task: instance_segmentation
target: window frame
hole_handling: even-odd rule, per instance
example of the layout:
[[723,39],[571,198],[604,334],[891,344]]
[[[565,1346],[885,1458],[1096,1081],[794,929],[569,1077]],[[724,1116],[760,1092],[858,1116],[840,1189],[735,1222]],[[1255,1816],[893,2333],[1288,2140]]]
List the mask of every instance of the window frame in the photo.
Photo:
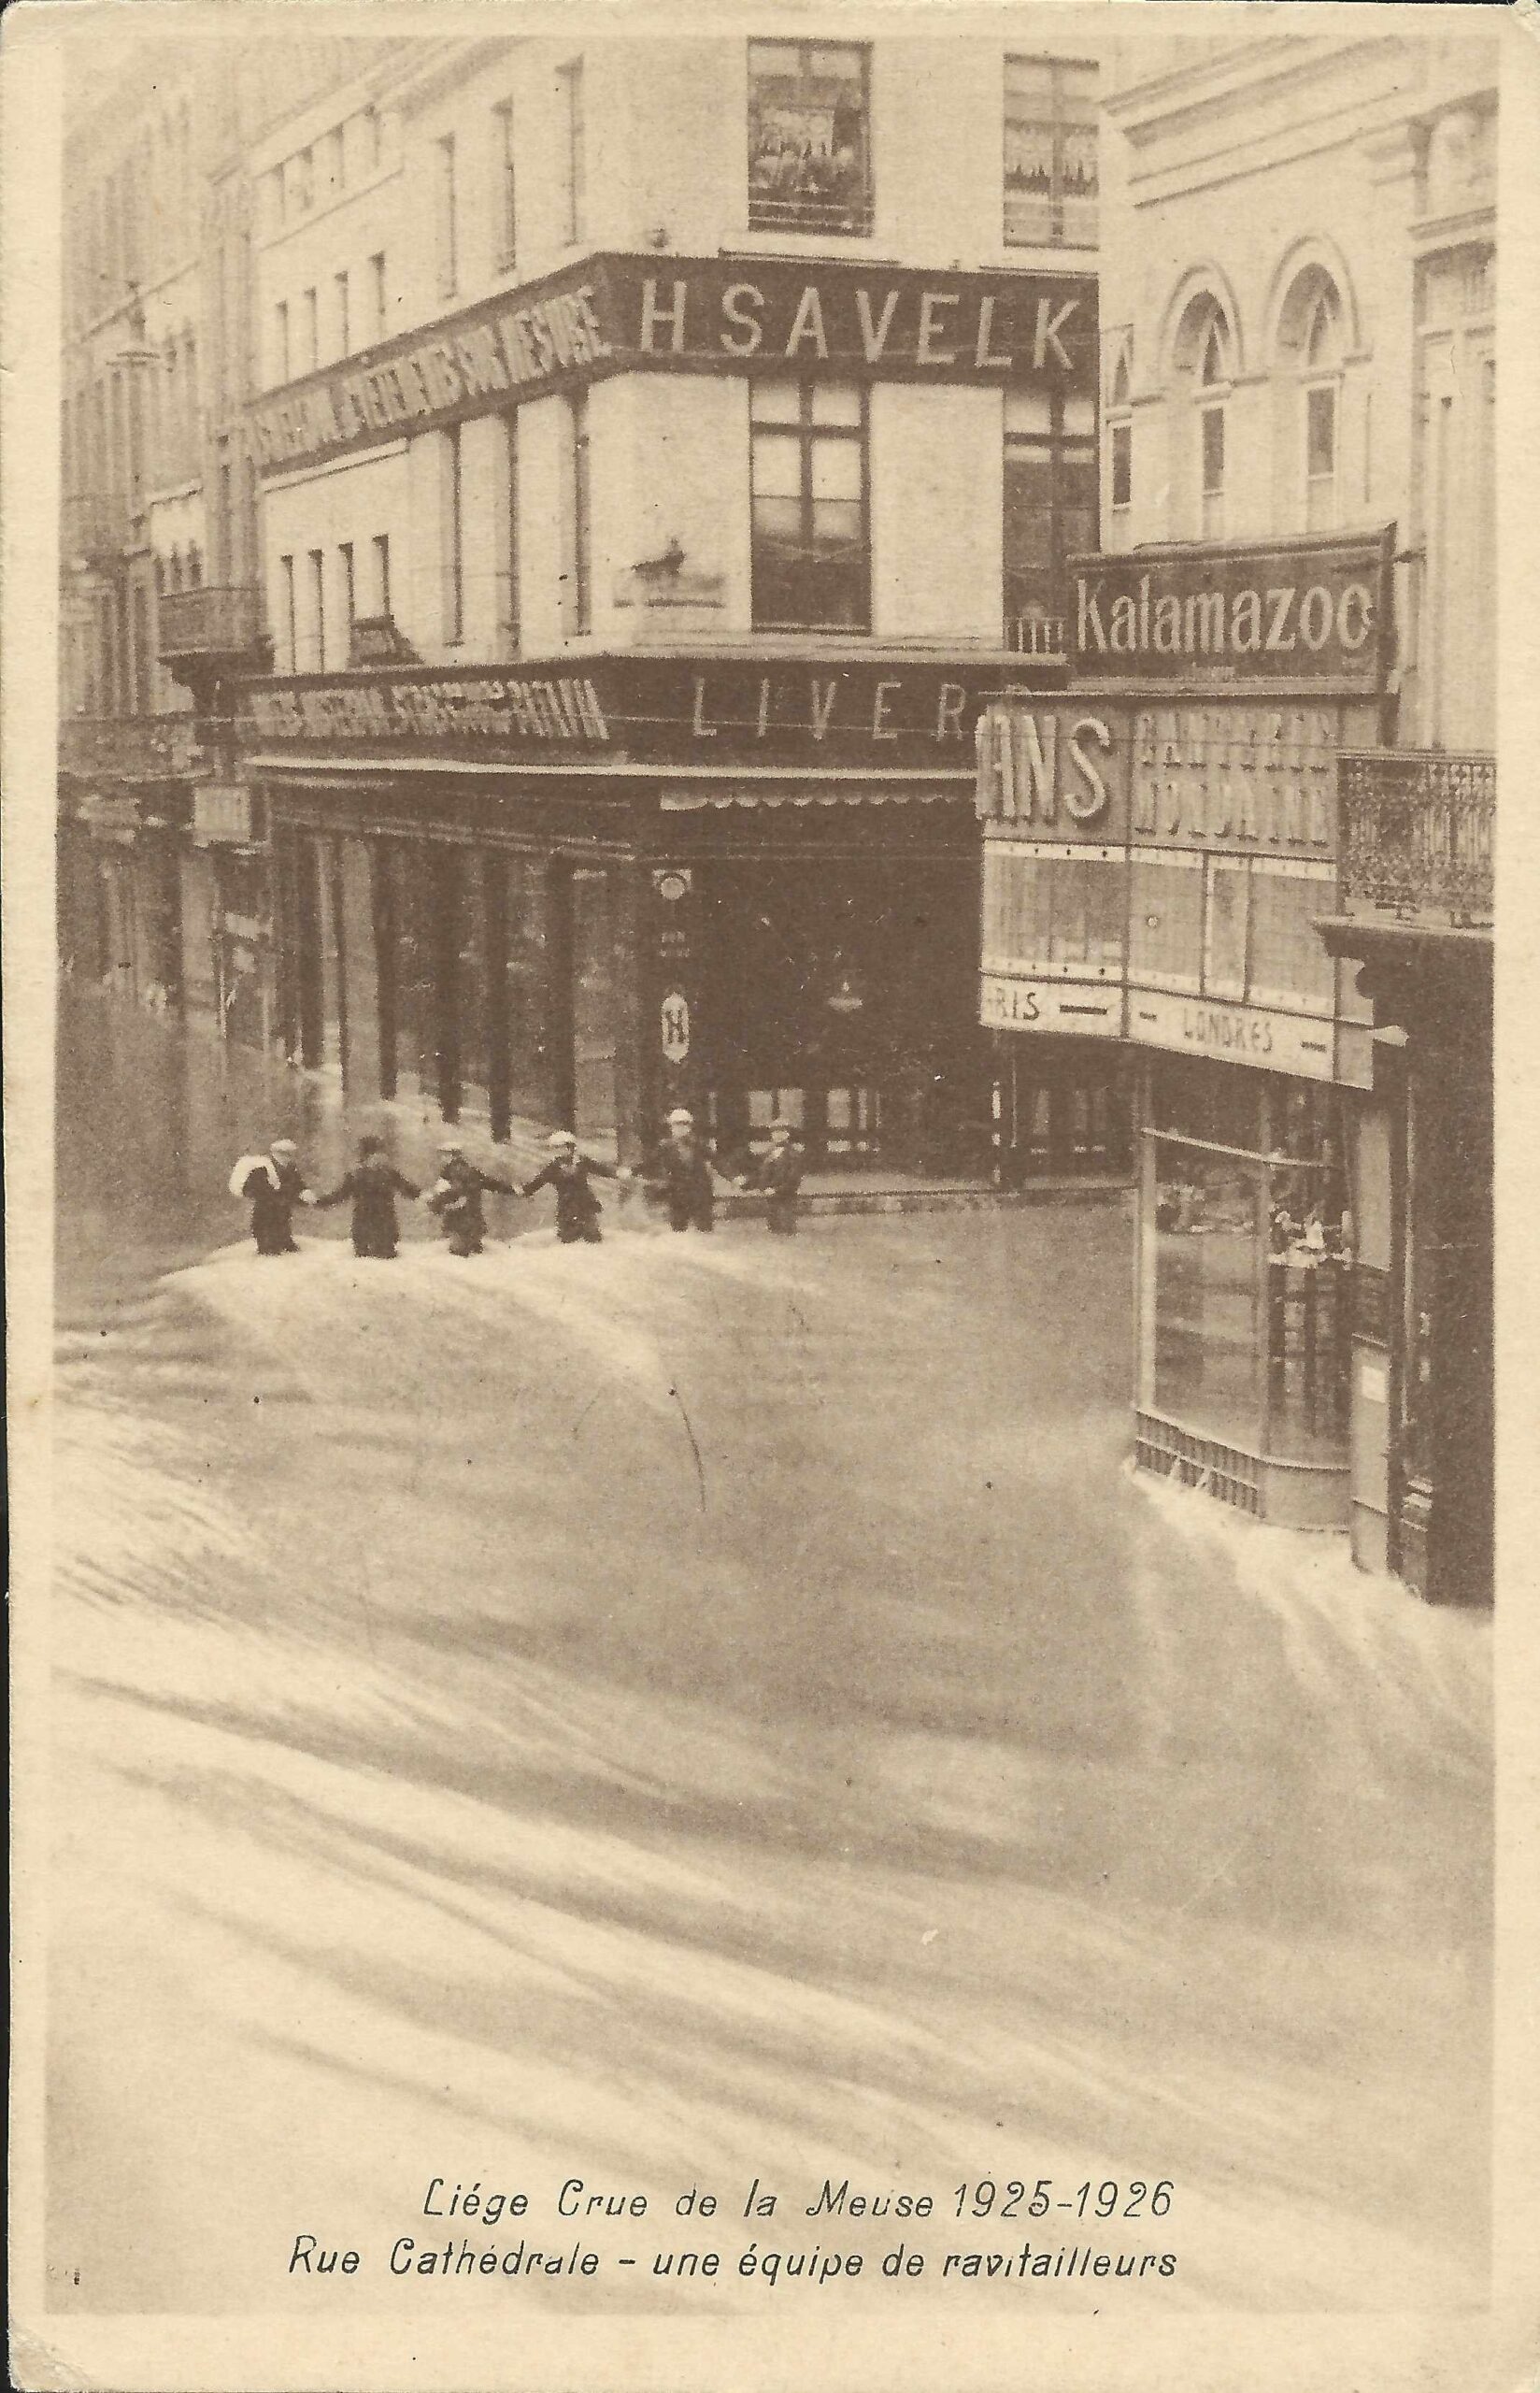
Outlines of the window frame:
[[[293,553],[284,553],[278,557],[280,585],[284,601],[283,621],[289,673],[296,676],[299,670],[297,641],[297,598]],[[173,551],[168,576],[173,589],[180,589],[180,557]]]
[[458,292],[458,222],[455,133],[451,130],[435,137],[434,145],[434,208],[436,286],[439,298],[452,298]]
[[[759,419],[754,416],[754,400],[763,381],[752,379],[749,387],[749,443],[750,614],[753,631],[821,631],[870,636],[873,618],[870,424],[870,391],[867,383],[838,383],[817,378],[777,376],[774,380],[796,383],[799,408],[795,420]],[[861,606],[857,621],[839,623],[821,617],[795,621],[770,617],[762,611],[758,592],[757,554],[762,537],[755,522],[754,456],[756,434],[796,437],[799,445],[799,488],[800,538],[806,542],[812,537],[812,512],[815,502],[813,455],[819,441],[860,444],[860,495]],[[833,388],[855,393],[859,403],[859,422],[848,425],[815,422],[812,411],[814,392]]]
[[[1101,545],[1101,494],[1094,408],[1089,429],[1070,432],[1065,423],[1065,394],[1055,390],[1048,394],[1048,423],[1043,429],[1025,429],[1005,421],[1002,444],[1002,614],[1004,637],[1007,649],[1015,643],[1014,626],[1040,621],[1049,626],[1063,623],[1068,603],[1067,558],[1079,551],[1064,537],[1064,519],[1070,510],[1069,472],[1072,466],[1090,466],[1093,503],[1088,552]],[[1034,457],[1047,465],[1048,479],[1048,550],[1036,567],[1048,574],[1052,606],[1041,619],[1022,611],[1013,599],[1012,580],[1032,568],[1010,559],[1005,534],[1010,466]]]
[[[1064,185],[1066,136],[1075,122],[1063,110],[1065,75],[1090,75],[1094,92],[1099,67],[1094,59],[1008,50],[1005,55],[1002,92],[1001,166],[1002,174],[1002,246],[1008,248],[1048,248],[1095,251],[1101,236],[1102,154],[1097,103],[1093,97],[1091,125],[1095,139],[1096,180],[1094,201],[1096,226],[1091,240],[1070,240],[1064,231],[1065,189]],[[1048,234],[1042,236],[1012,230],[1007,153],[1009,133],[1013,123],[1044,124],[1044,118],[1012,117],[1011,67],[1048,68],[1050,79],[1051,113],[1046,122],[1051,136]]]
[[494,103],[491,111],[493,122],[493,216],[494,225],[493,264],[501,273],[515,269],[518,247],[518,181],[514,137],[514,105],[511,96]]
[[372,295],[375,322],[372,344],[381,341],[387,337],[388,321],[387,254],[384,250],[370,254],[369,263],[373,286]]
[[443,636],[446,645],[461,645],[465,636],[463,425],[455,423],[444,432],[442,491],[443,496]]
[[586,238],[586,137],[584,55],[580,52],[556,67],[556,79],[562,93],[563,125],[561,129],[562,221],[557,238],[562,246],[575,246]]
[[344,267],[335,271],[333,278],[335,308],[337,331],[337,353],[340,358],[348,358],[351,353],[350,293],[349,268]]
[[345,606],[345,625],[347,643],[344,670],[351,666],[354,627],[356,621],[356,566],[353,542],[349,540],[338,543],[338,552],[343,566],[343,591]]
[[378,613],[381,618],[393,621],[392,598],[390,534],[385,532],[372,536],[371,546],[376,582],[379,595]]
[[[848,40],[836,35],[812,40],[805,36],[750,36],[746,44],[747,107],[745,159],[746,222],[750,231],[859,238],[871,237],[875,222],[875,149],[872,98],[872,43]],[[800,84],[811,79],[810,54],[817,50],[854,50],[860,61],[861,150],[856,194],[850,207],[812,201],[802,216],[774,213],[779,204],[756,193],[753,181],[754,140],[757,124],[755,50],[771,50],[799,53],[795,79]],[[795,208],[796,197],[783,205]]]

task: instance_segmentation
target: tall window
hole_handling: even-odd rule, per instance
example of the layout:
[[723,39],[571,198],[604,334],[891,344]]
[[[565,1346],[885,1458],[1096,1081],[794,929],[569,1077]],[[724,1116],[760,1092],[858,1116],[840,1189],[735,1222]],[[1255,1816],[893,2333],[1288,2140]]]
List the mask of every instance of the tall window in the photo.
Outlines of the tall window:
[[371,339],[378,341],[386,336],[388,304],[387,297],[386,259],[384,251],[370,256],[369,266],[371,313]]
[[295,202],[298,212],[307,212],[314,205],[314,162],[312,150],[307,146],[293,160]]
[[748,193],[750,227],[855,235],[870,233],[873,216],[870,142],[869,50],[865,45],[775,40],[749,44]]
[[502,454],[503,503],[500,512],[501,530],[498,561],[500,631],[507,654],[518,654],[520,642],[520,593],[519,418],[516,409],[510,409],[501,418],[504,433]]
[[353,630],[356,618],[356,588],[354,550],[351,542],[340,544],[338,552],[342,569],[342,581],[344,603],[345,666],[350,666],[352,659]]
[[504,100],[492,107],[492,143],[494,262],[502,269],[511,268],[515,263],[517,245],[517,193],[513,134],[513,109],[511,100]]
[[864,392],[855,386],[768,380],[751,385],[752,610],[755,628],[793,627],[868,628],[870,622],[870,557],[867,501],[867,422]]
[[1111,509],[1117,512],[1127,510],[1132,505],[1132,423],[1126,420],[1109,425],[1109,484]]
[[314,371],[320,364],[318,293],[312,286],[302,293],[302,341],[301,372]]
[[1004,141],[1005,238],[1006,244],[1091,247],[1097,243],[1099,182],[1096,111],[1096,69],[1093,64],[1011,56],[1006,59]]
[[378,109],[371,104],[364,112],[364,151],[366,169],[372,171],[381,165],[383,154],[383,136],[382,120]]
[[349,354],[351,347],[349,289],[349,272],[345,268],[334,276],[334,297],[337,354],[344,357]]
[[444,434],[442,521],[443,537],[444,639],[454,644],[463,638],[464,622],[462,426],[454,424]]
[[1304,345],[1303,412],[1305,528],[1310,532],[1333,529],[1337,520],[1340,320],[1332,295],[1324,289],[1318,293],[1310,308]]
[[[288,303],[281,301],[276,304],[274,318],[274,380],[279,383],[287,382],[292,377],[290,321]],[[173,411],[170,418],[175,423],[175,416]],[[171,362],[174,370],[174,355]]]
[[576,59],[559,69],[557,79],[561,110],[561,130],[559,236],[569,243],[584,238],[585,186],[586,174],[583,76],[583,60]]
[[[292,674],[299,670],[294,560],[292,554],[280,556],[279,565],[285,668]],[[174,577],[174,587],[179,578],[178,574]]]
[[308,552],[310,590],[309,594],[313,625],[310,647],[312,670],[324,671],[326,659],[323,552],[317,550]]
[[230,462],[221,460],[219,468],[219,509],[218,524],[219,552],[216,567],[217,574],[227,584],[235,580],[233,466]]
[[1089,398],[1012,391],[1006,394],[1003,488],[1003,562],[1006,645],[1033,652],[1053,652],[1062,638],[1068,595],[1068,559],[1097,547],[1097,478],[1093,404]]
[[378,601],[377,612],[379,616],[389,618],[392,612],[392,602],[391,567],[389,535],[375,536],[372,542],[375,571],[375,589]]
[[578,392],[569,402],[569,573],[566,613],[568,629],[581,635],[592,630],[592,537],[588,401],[586,392]]
[[451,296],[457,289],[457,244],[455,141],[451,133],[435,141],[434,163],[435,240],[439,296]]
[[1227,329],[1223,316],[1217,309],[1209,319],[1199,353],[1198,382],[1198,410],[1200,533],[1205,539],[1223,538],[1225,526],[1226,449],[1226,406],[1230,379]]

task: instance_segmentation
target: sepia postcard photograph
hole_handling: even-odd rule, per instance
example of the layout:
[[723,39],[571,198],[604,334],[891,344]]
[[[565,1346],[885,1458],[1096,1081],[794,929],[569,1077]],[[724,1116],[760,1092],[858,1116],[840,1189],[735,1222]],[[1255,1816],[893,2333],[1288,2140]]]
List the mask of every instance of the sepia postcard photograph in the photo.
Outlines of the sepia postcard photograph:
[[36,2393],[1518,2393],[1540,2373],[1534,1897],[1536,1499],[1532,941],[1522,776],[1535,738],[1540,32],[1533,8],[1388,5],[639,6],[21,5],[4,20],[6,1040],[17,1790],[10,2371]]

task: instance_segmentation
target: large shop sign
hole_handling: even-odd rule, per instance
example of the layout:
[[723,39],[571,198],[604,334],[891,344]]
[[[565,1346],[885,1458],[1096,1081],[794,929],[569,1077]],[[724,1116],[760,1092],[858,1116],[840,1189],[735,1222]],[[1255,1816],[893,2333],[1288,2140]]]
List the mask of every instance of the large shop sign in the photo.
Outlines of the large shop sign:
[[841,379],[1008,384],[1094,393],[1097,348],[1096,282],[1091,277],[1024,272],[940,272],[842,263],[602,254],[287,386],[252,407],[248,420],[259,472],[275,474],[619,372],[640,370],[773,373]]
[[968,666],[779,662],[772,668],[747,660],[610,657],[572,666],[382,670],[336,677],[253,678],[242,685],[236,728],[244,743],[378,752],[419,752],[484,760],[561,762],[579,767],[585,759],[704,765],[728,770],[735,764],[968,770],[979,711],[997,689]]
[[977,774],[975,811],[986,825],[1005,827],[1044,838],[1115,840],[1126,838],[1129,816],[1131,718],[1127,711],[1081,704],[1059,705],[1020,701],[996,703],[980,715],[976,733]]
[[1073,560],[1073,666],[1076,677],[1205,687],[1265,680],[1360,694],[1383,690],[1390,660],[1392,528],[1379,534],[1234,547],[1154,547]]

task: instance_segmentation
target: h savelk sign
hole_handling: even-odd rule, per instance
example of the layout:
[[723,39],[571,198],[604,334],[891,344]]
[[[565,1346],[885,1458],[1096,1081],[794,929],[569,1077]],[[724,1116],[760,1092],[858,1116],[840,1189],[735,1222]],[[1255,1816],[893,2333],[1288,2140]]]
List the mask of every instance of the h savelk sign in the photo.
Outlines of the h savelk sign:
[[1390,531],[1233,547],[1155,547],[1073,560],[1073,669],[1076,677],[1213,686],[1253,680],[1298,682],[1360,695],[1383,689],[1390,659],[1390,563],[1395,540]]
[[844,379],[979,382],[1094,392],[1097,345],[1096,287],[1093,278],[1036,273],[944,272],[743,257],[710,260],[606,253],[345,361],[256,403],[248,416],[258,471],[271,475],[622,371],[775,372]]

